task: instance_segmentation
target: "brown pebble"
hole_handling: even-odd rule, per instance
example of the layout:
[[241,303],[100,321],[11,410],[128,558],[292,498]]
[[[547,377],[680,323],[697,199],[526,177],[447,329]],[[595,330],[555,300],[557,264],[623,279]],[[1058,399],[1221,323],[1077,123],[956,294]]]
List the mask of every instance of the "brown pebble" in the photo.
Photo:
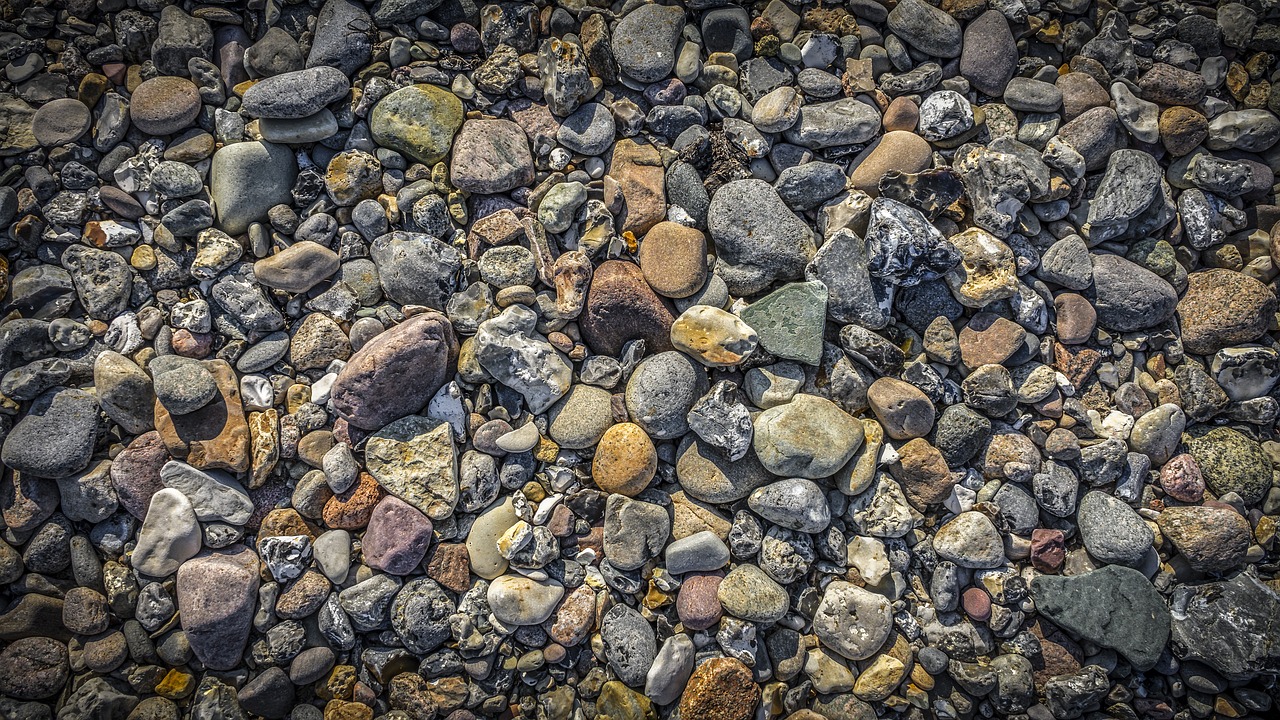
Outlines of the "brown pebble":
[[692,295],[700,289],[706,281],[707,271],[707,245],[705,235],[695,228],[691,228],[669,221],[663,221],[654,226],[644,237],[639,246],[638,259],[644,278],[656,293],[665,297],[682,298]]

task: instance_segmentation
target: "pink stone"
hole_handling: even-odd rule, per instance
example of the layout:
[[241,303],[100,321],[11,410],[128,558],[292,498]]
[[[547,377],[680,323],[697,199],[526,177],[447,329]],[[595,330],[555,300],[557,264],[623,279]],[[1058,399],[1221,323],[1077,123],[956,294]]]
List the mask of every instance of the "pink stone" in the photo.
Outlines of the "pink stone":
[[722,580],[722,574],[717,573],[686,576],[679,590],[676,603],[676,607],[679,618],[686,628],[694,631],[707,629],[720,620],[723,610],[718,598],[718,589]]
[[433,526],[429,518],[414,507],[389,494],[381,500],[372,512],[362,543],[364,557],[367,565],[394,575],[407,575],[420,565],[430,544]]
[[1166,494],[1178,501],[1192,503],[1201,502],[1205,489],[1205,481],[1198,465],[1192,456],[1184,453],[1171,458],[1160,471],[1160,483]]

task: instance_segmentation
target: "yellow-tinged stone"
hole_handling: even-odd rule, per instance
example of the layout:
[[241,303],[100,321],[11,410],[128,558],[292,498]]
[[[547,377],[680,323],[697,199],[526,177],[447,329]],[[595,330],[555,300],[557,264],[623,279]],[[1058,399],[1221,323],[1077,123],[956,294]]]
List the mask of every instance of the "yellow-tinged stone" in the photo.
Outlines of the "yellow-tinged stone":
[[560,450],[559,446],[552,439],[545,437],[541,437],[538,445],[534,452],[535,459],[541,462],[548,463],[555,462]]
[[310,386],[301,384],[293,384],[287,389],[285,406],[288,413],[296,413],[304,403],[310,402],[311,396],[311,390]]
[[598,720],[657,720],[658,716],[650,700],[643,695],[629,688],[620,681],[614,680],[604,684],[596,704],[597,716]]
[[250,412],[248,418],[251,438],[251,464],[249,489],[260,488],[266,481],[279,459],[279,436],[278,411],[272,408],[262,412]]
[[883,654],[876,657],[859,675],[853,686],[853,694],[864,701],[873,702],[883,700],[891,694],[905,678],[907,674],[907,668],[900,660],[888,654]]
[[172,668],[154,689],[156,694],[171,700],[178,700],[186,697],[194,691],[196,685],[194,675],[177,668]]
[[336,665],[316,686],[316,693],[321,699],[334,700],[342,700],[351,697],[357,679],[355,668],[349,665]]
[[652,441],[641,427],[633,423],[620,423],[609,427],[598,444],[592,467],[593,478],[598,486],[606,492],[634,496],[646,488],[656,472],[657,464],[657,453]]
[[933,689],[935,682],[934,678],[919,664],[915,664],[910,674],[912,684],[922,690],[927,691]]
[[707,366],[717,368],[735,366],[747,358],[758,347],[757,333],[737,316],[722,309],[706,305],[694,305],[683,312],[670,327],[670,338],[673,346]]
[[131,255],[130,264],[133,268],[142,271],[150,270],[156,267],[157,261],[154,251],[149,245],[140,245],[135,247]]
[[836,473],[836,486],[845,495],[858,495],[867,489],[875,478],[878,458],[884,443],[884,429],[877,420],[868,418],[861,419],[865,436],[863,445],[853,459]]
[[365,704],[335,699],[328,702],[324,708],[323,715],[324,720],[372,720],[373,714],[373,709]]

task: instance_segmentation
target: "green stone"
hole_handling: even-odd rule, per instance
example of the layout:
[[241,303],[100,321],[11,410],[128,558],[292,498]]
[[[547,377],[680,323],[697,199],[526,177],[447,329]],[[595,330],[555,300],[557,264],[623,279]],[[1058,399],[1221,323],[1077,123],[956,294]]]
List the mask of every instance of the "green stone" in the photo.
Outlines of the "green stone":
[[1069,576],[1040,575],[1033,580],[1031,588],[1037,611],[1059,626],[1100,646],[1114,649],[1128,659],[1137,669],[1145,671],[1155,666],[1170,635],[1171,615],[1165,602],[1142,572],[1127,567],[1110,565],[1081,575]]
[[1216,496],[1235,491],[1249,506],[1260,502],[1270,488],[1272,473],[1270,461],[1260,445],[1237,431],[1222,426],[1185,442],[1188,451],[1199,465],[1209,488]]
[[448,155],[454,138],[464,119],[464,111],[461,101],[448,90],[429,84],[419,84],[402,88],[391,93],[378,102],[371,113],[370,128],[373,139],[380,145],[400,152],[423,164],[432,165]]
[[747,307],[740,314],[741,319],[757,333],[760,344],[770,353],[780,358],[793,360],[810,365],[818,365],[822,356],[828,290],[819,280],[785,285]]
[[1163,277],[1173,272],[1176,259],[1172,246],[1166,241],[1152,238],[1148,238],[1134,243],[1127,256],[1128,259]]

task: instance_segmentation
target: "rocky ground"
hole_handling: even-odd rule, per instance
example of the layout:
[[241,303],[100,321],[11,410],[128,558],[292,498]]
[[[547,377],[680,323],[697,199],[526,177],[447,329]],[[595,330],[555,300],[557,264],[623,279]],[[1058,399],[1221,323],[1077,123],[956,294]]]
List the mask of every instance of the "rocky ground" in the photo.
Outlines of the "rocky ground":
[[1280,660],[1277,281],[1280,241],[1274,170],[1280,169],[1280,6],[1273,2],[946,0],[788,2],[547,0],[479,5],[473,0],[212,0],[10,0],[0,3],[0,244],[4,265],[0,327],[0,716],[8,720],[320,720],[526,718],[545,720],[841,720],[1005,717],[1023,720],[1274,718]]

